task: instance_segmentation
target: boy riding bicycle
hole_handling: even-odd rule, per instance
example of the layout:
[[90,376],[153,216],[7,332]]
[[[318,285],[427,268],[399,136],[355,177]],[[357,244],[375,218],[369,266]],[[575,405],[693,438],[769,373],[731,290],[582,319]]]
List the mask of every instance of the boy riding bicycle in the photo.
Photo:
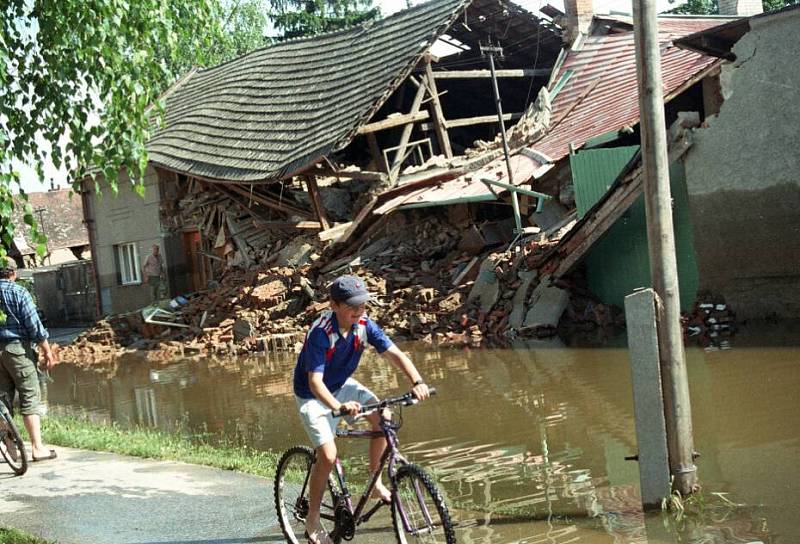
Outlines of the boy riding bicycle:
[[[331,412],[341,410],[354,417],[362,405],[379,400],[370,390],[352,378],[367,344],[371,345],[404,373],[412,383],[414,395],[421,401],[429,397],[429,390],[411,360],[390,340],[376,323],[367,317],[365,309],[370,296],[363,281],[354,276],[345,275],[335,279],[330,288],[331,310],[325,311],[312,325],[308,332],[294,372],[294,390],[301,419],[316,451],[316,457],[309,484],[310,507],[306,522],[307,539],[313,544],[330,544],[330,538],[320,526],[320,506],[328,477],[337,456],[334,434],[336,423]],[[378,471],[381,456],[387,444],[383,437],[372,439],[370,443],[370,473]],[[389,503],[391,494],[379,478],[372,495],[377,499]],[[373,413],[366,416],[373,430],[379,430],[380,413]]]

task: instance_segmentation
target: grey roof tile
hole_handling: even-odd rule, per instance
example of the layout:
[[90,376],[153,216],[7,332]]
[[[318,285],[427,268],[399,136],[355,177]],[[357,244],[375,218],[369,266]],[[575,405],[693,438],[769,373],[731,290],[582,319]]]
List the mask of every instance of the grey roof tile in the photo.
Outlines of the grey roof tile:
[[259,50],[219,66],[196,72],[167,98],[164,127],[155,133],[148,145],[150,160],[169,169],[210,179],[243,182],[257,182],[278,179],[350,143],[357,127],[368,119],[414,67],[418,59],[448,27],[471,0],[432,0],[369,25],[309,38],[282,42]]

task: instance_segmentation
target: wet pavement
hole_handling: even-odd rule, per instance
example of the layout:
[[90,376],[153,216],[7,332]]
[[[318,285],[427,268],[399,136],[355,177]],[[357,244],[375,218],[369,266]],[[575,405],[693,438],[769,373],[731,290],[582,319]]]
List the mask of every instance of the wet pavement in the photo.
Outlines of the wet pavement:
[[[800,434],[796,399],[800,384],[800,335],[798,329],[775,328],[741,333],[726,346],[690,347],[687,352],[696,448],[703,456],[697,461],[706,499],[698,515],[682,519],[657,513],[644,515],[639,506],[637,465],[624,459],[636,452],[628,355],[624,347],[587,347],[583,344],[539,343],[514,349],[438,350],[423,346],[405,346],[425,376],[441,393],[426,404],[407,410],[400,436],[404,453],[434,473],[456,515],[460,543],[599,543],[695,544],[749,543],[794,544],[800,541],[800,488],[793,484],[800,479]],[[85,369],[60,364],[53,372],[55,382],[49,385],[50,403],[54,411],[83,411],[96,420],[153,427],[190,436],[200,434],[275,452],[306,440],[296,415],[291,391],[292,355],[235,360],[210,358],[164,362],[130,359]],[[366,357],[355,376],[383,396],[408,388],[395,369],[378,357]],[[365,462],[366,445],[358,440],[340,445],[340,450],[357,467]],[[376,543],[393,541],[377,520],[374,527]],[[271,486],[267,487],[262,511],[271,506]],[[624,337],[611,345],[625,346]]]
[[32,464],[24,476],[15,478],[6,464],[0,465],[0,488],[4,497],[0,504],[0,519],[2,523],[63,544],[208,543],[282,542],[282,537],[269,529],[276,524],[270,483],[265,479],[222,470],[180,463],[140,459],[106,453],[91,452],[57,447],[59,457],[55,460]]

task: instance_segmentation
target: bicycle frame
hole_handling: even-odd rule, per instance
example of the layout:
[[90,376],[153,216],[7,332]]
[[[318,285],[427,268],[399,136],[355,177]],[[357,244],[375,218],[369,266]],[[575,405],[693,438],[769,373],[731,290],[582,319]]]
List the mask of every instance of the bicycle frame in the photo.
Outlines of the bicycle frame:
[[[353,430],[337,431],[336,436],[343,438],[372,439],[384,437],[387,442],[387,446],[382,455],[378,469],[372,476],[365,490],[354,508],[346,482],[344,471],[339,459],[337,458],[334,465],[336,475],[342,494],[341,498],[344,502],[344,506],[351,516],[356,527],[369,520],[385,503],[380,501],[362,515],[378,480],[385,468],[391,483],[395,479],[397,463],[406,464],[407,462],[399,452],[399,441],[396,433],[397,427],[388,419],[381,417],[380,422],[381,431]],[[401,504],[397,505],[404,528],[407,532],[411,532],[410,525]],[[335,534],[342,529],[338,526],[332,536],[339,536]],[[336,511],[331,517],[335,522],[336,515]]]

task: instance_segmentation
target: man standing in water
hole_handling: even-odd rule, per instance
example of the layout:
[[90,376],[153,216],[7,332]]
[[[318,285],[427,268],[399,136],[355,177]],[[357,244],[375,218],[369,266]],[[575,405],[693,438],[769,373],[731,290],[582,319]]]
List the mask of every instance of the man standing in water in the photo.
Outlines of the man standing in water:
[[[44,369],[48,370],[56,364],[57,359],[48,342],[48,334],[39,317],[31,296],[26,289],[15,283],[17,278],[17,267],[13,260],[6,257],[0,259],[0,309],[5,315],[5,321],[0,327],[0,393],[13,392],[15,388],[19,394],[21,413],[32,444],[32,461],[43,461],[56,458],[56,452],[45,447],[41,435],[40,408],[40,387],[38,374],[35,363],[26,355],[25,343],[31,342],[36,343],[44,357]],[[9,404],[14,397],[6,399]]]
[[155,243],[152,247],[152,252],[147,257],[143,265],[142,270],[143,275],[150,289],[150,298],[151,302],[157,301],[160,295],[160,290],[163,273],[163,259],[160,253],[160,246]]
[[[336,422],[331,412],[341,410],[354,417],[362,405],[379,400],[370,390],[351,377],[368,343],[405,374],[411,383],[417,400],[425,400],[429,395],[428,388],[412,361],[389,339],[376,323],[367,317],[365,310],[370,296],[363,281],[354,276],[341,276],[332,283],[330,291],[331,310],[325,311],[312,325],[307,335],[294,372],[294,390],[301,419],[316,451],[316,459],[309,484],[309,512],[306,519],[307,539],[313,544],[330,544],[331,540],[320,524],[320,507],[325,486],[337,455],[334,433]],[[386,447],[386,440],[382,437],[370,441],[370,471],[373,475],[378,470],[381,457]],[[391,500],[390,492],[379,478],[373,492],[373,498],[387,502]],[[380,414],[374,413],[365,416],[374,430],[379,431]]]

